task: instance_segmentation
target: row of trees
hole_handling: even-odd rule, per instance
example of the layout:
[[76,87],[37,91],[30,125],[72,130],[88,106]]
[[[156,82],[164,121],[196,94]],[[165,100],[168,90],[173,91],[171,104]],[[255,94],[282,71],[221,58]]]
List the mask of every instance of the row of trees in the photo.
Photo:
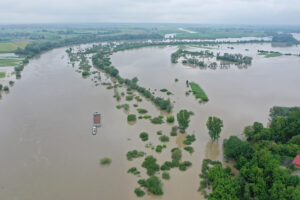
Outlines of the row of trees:
[[[244,134],[247,140],[244,141],[233,135],[228,139],[224,140],[224,157],[235,161],[235,167],[240,170],[237,178],[232,177],[230,170],[224,169],[220,163],[206,167],[207,172],[202,175],[201,189],[209,185],[212,185],[212,192],[205,196],[211,199],[241,199],[248,200],[253,199],[262,200],[267,199],[298,200],[300,196],[300,178],[297,176],[290,175],[293,165],[287,168],[279,166],[285,158],[294,158],[295,154],[300,154],[300,110],[299,108],[285,116],[277,116],[281,112],[276,112],[275,116],[273,111],[271,114],[274,118],[272,120],[269,128],[265,128],[261,123],[257,122],[250,126],[245,127]],[[285,115],[287,112],[283,112]]]

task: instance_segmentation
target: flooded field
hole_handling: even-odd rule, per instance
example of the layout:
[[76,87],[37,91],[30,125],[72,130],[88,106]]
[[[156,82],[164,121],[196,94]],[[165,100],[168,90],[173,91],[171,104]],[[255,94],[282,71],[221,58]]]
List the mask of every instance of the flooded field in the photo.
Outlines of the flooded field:
[[[142,157],[132,161],[127,161],[126,156],[127,151],[135,149],[144,151],[148,154],[157,157],[159,165],[170,158],[170,150],[175,147],[182,148],[185,135],[179,134],[175,137],[171,137],[162,153],[158,153],[146,147],[139,137],[140,132],[145,131],[149,133],[149,139],[154,145],[161,144],[156,133],[160,129],[168,136],[173,124],[153,125],[146,119],[139,120],[134,124],[128,124],[126,112],[116,109],[117,105],[127,102],[123,99],[118,104],[113,97],[113,90],[107,90],[105,86],[95,86],[90,77],[85,79],[69,64],[65,47],[47,52],[29,62],[23,71],[21,79],[16,82],[9,95],[4,95],[0,101],[0,199],[27,200],[60,200],[71,199],[75,200],[90,199],[137,199],[134,190],[137,186],[137,177],[126,173],[130,167],[139,167],[144,178],[145,169],[141,168]],[[229,69],[202,69],[185,65],[171,63],[170,56],[178,47],[173,46],[144,48],[119,52],[112,55],[112,64],[119,69],[121,76],[128,78],[138,77],[140,85],[147,88],[156,89],[156,96],[167,96],[159,89],[166,88],[174,94],[169,96],[174,104],[173,115],[181,109],[186,109],[194,112],[187,133],[196,135],[196,140],[192,145],[196,151],[191,155],[183,150],[183,160],[191,161],[193,165],[184,172],[180,171],[176,168],[170,171],[171,180],[163,180],[164,195],[160,197],[146,195],[141,199],[168,199],[172,200],[191,199],[204,199],[198,191],[202,160],[206,158],[222,160],[222,140],[231,135],[241,135],[244,127],[258,120],[267,126],[269,110],[273,105],[287,106],[299,106],[300,98],[300,56],[284,56],[268,58],[257,54],[257,50],[278,51],[285,53],[300,54],[300,47],[295,46],[286,48],[273,47],[269,44],[233,44],[210,47],[209,51],[218,52],[240,53],[253,57],[252,65],[244,69],[231,65]],[[209,116],[217,116],[224,120],[224,126],[218,143],[211,143],[205,124]],[[199,104],[193,95],[186,96],[186,80],[197,82],[205,91],[209,99],[209,103]],[[96,136],[91,135],[92,115],[95,111],[101,112],[103,119],[103,127],[99,128]],[[138,107],[147,109],[151,117],[163,114],[150,102],[144,99]],[[108,166],[100,166],[99,159],[103,157],[110,157],[113,162]],[[137,113],[131,101],[129,113]],[[204,50],[198,46],[191,46],[188,50]],[[111,81],[102,72],[102,81]],[[125,91],[126,87],[119,90]],[[179,81],[175,82],[176,77]]]

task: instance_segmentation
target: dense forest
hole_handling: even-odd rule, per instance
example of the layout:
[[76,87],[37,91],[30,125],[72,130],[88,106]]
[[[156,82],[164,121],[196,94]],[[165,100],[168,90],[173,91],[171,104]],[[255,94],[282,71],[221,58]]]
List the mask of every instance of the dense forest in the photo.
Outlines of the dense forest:
[[[210,199],[241,199],[248,200],[252,199],[263,200],[267,199],[300,200],[300,177],[290,173],[296,170],[294,163],[284,167],[282,163],[287,159],[293,160],[295,156],[300,154],[300,108],[273,107],[270,111],[270,115],[271,119],[269,127],[264,127],[262,123],[256,122],[252,125],[245,127],[244,134],[246,140],[242,140],[236,136],[232,136],[228,139],[224,139],[224,155],[226,159],[234,161],[239,173],[237,177],[233,177],[229,168],[223,168],[221,163],[217,161],[204,160],[202,169],[200,189],[204,195]],[[212,188],[212,192],[208,194],[206,188]]]

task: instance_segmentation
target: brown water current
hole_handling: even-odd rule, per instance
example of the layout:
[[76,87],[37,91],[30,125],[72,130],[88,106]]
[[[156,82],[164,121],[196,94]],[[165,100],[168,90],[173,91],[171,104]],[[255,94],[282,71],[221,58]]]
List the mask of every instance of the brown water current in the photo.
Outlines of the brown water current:
[[[144,169],[140,167],[143,157],[127,162],[126,155],[127,151],[135,149],[144,151],[148,154],[157,157],[159,165],[171,158],[170,150],[175,147],[182,148],[185,135],[180,134],[170,139],[162,153],[157,153],[149,148],[145,148],[145,144],[151,142],[154,146],[161,144],[156,133],[159,129],[169,136],[172,124],[154,125],[145,119],[139,120],[133,125],[127,123],[127,116],[123,110],[116,109],[116,105],[127,103],[124,98],[119,103],[113,98],[114,92],[101,85],[97,86],[91,80],[93,76],[85,79],[69,63],[64,47],[47,52],[32,60],[25,68],[21,79],[16,82],[8,96],[4,94],[0,102],[0,199],[17,200],[78,200],[87,199],[91,200],[106,199],[138,199],[134,193],[139,178],[127,173],[128,168],[136,167],[142,172],[141,178],[146,178]],[[300,53],[300,47],[274,48],[269,44],[241,44],[216,46],[210,51],[219,52],[240,53],[253,57],[252,65],[247,68],[240,69],[233,65],[228,69],[204,70],[170,62],[170,54],[177,50],[173,45],[161,48],[153,47],[124,51],[113,54],[111,58],[114,66],[118,68],[122,77],[131,78],[138,76],[140,86],[157,90],[155,96],[167,96],[160,89],[165,88],[173,93],[170,98],[174,103],[174,115],[181,109],[187,109],[194,112],[187,133],[196,135],[196,140],[192,145],[196,151],[191,155],[183,149],[183,160],[189,160],[194,164],[183,173],[176,168],[170,171],[171,180],[163,180],[164,195],[160,197],[145,195],[142,199],[167,199],[173,200],[192,199],[204,199],[198,191],[202,159],[207,158],[222,160],[222,140],[232,135],[241,135],[244,127],[258,120],[267,125],[269,108],[275,105],[286,106],[300,105],[300,56],[285,56],[270,58],[256,55],[258,49],[279,51],[285,53]],[[208,117],[213,115],[220,117],[225,122],[219,141],[214,143],[210,141],[205,124]],[[205,91],[209,99],[209,103],[199,104],[193,95],[186,96],[186,80],[197,82]],[[91,135],[92,121],[92,114],[95,110],[101,112],[103,127],[99,128],[96,136]],[[150,102],[143,98],[138,107],[148,109],[150,116],[157,116],[162,113]],[[110,157],[113,162],[108,166],[100,166],[99,159],[103,157]],[[149,142],[142,142],[138,136],[141,131],[149,132]],[[137,102],[133,99],[130,103],[130,113],[138,113],[132,105]],[[102,82],[111,81],[102,72]],[[118,88],[119,93],[127,88]],[[190,50],[197,50],[197,47],[190,47]],[[180,79],[175,83],[174,78]],[[229,45],[234,49],[228,49]]]

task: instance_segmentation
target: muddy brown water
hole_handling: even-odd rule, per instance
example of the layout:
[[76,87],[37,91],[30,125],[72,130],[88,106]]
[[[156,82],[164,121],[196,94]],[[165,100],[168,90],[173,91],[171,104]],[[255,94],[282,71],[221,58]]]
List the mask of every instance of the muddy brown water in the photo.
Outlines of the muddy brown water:
[[[22,79],[17,81],[8,95],[4,95],[0,101],[0,199],[25,200],[108,199],[137,199],[134,193],[139,178],[126,172],[131,167],[137,167],[142,173],[141,178],[145,178],[145,170],[140,167],[142,160],[126,161],[126,151],[135,149],[142,150],[158,159],[159,164],[170,159],[170,149],[182,145],[185,135],[170,138],[166,148],[159,154],[149,148],[139,139],[139,133],[146,130],[149,134],[149,140],[155,145],[160,144],[156,131],[161,130],[168,136],[172,125],[153,125],[147,120],[139,120],[133,125],[127,124],[125,111],[116,109],[117,104],[126,103],[124,99],[119,103],[113,98],[113,90],[108,90],[103,86],[96,86],[91,80],[92,76],[83,80],[80,74],[75,72],[66,55],[65,48],[50,51],[31,61],[22,74]],[[184,172],[174,169],[170,171],[171,179],[167,181],[163,180],[164,195],[160,197],[146,195],[141,199],[203,199],[197,190],[199,185],[199,175],[203,158],[222,159],[222,140],[231,135],[241,135],[244,126],[260,121],[267,125],[269,108],[275,105],[288,106],[299,105],[300,99],[300,58],[295,56],[285,56],[267,59],[256,55],[257,49],[272,50],[271,44],[244,44],[235,46],[232,50],[223,45],[214,52],[240,52],[254,57],[253,64],[246,69],[238,69],[235,65],[226,70],[203,70],[170,62],[170,55],[177,47],[151,47],[115,53],[112,57],[112,63],[119,69],[121,76],[131,78],[137,75],[140,85],[157,90],[155,94],[165,96],[158,89],[166,88],[173,93],[170,97],[174,104],[174,114],[183,108],[193,111],[196,114],[192,117],[187,133],[196,135],[196,140],[192,145],[196,151],[191,155],[183,150],[183,160],[192,161],[193,166]],[[212,115],[217,116],[225,120],[219,143],[211,143],[205,125],[207,118]],[[186,80],[195,81],[204,89],[210,100],[207,104],[199,104],[192,95],[186,96]],[[103,127],[99,128],[96,136],[91,135],[92,115],[95,111],[101,112],[103,117]],[[140,108],[146,108],[153,117],[162,113],[154,107],[152,103],[143,99],[143,103],[138,103]],[[106,156],[112,159],[110,166],[99,166],[99,159]],[[299,47],[274,49],[290,53],[300,53]],[[130,103],[130,113],[136,113],[136,109],[132,106],[136,101]],[[101,73],[102,81],[106,81],[106,76]],[[119,92],[125,91],[125,88],[119,88]],[[175,77],[180,80],[175,84]]]

